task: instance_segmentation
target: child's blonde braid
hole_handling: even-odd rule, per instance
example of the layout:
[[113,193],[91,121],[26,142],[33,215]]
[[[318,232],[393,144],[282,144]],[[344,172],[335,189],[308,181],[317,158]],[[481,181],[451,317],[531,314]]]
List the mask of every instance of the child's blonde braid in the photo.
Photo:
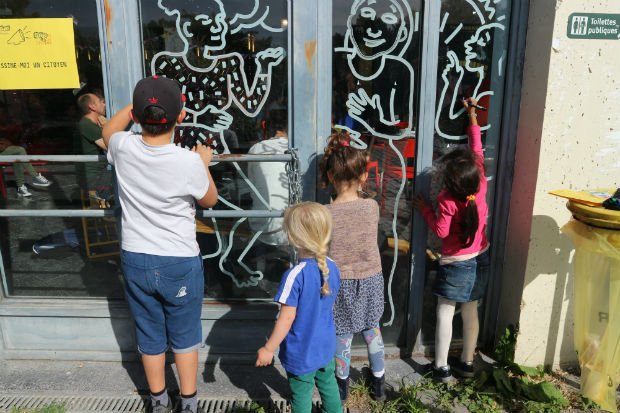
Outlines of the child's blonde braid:
[[327,245],[322,245],[320,251],[316,254],[317,263],[322,275],[323,280],[323,284],[321,288],[321,295],[326,296],[331,295],[331,291],[329,287],[329,281],[328,283],[329,275],[329,270],[326,259],[326,255],[328,250]]

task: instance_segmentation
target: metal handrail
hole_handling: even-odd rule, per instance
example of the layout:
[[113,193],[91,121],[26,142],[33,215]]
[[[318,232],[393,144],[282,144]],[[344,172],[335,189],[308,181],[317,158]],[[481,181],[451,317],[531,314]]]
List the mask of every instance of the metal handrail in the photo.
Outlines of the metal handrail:
[[[0,209],[0,217],[87,217],[92,218],[113,217],[120,213],[120,207],[108,209],[80,210],[67,209],[63,210],[43,210],[21,209]],[[27,162],[45,161],[50,162],[107,162],[107,158],[103,155],[0,155],[0,163]],[[203,218],[275,218],[284,216],[282,210],[209,210],[199,210],[197,215]],[[279,154],[275,155],[261,154],[222,154],[213,156],[212,162],[291,162],[294,157],[290,154]]]
[[[109,209],[95,209],[77,210],[73,209],[59,210],[44,210],[22,209],[0,209],[0,217],[68,217],[81,218],[83,217],[92,218],[113,217],[117,215],[117,210],[120,211],[120,208],[113,208]],[[224,210],[212,210],[210,209],[197,211],[197,216],[204,218],[274,218],[283,217],[284,210]]]
[[[15,162],[35,162],[39,161],[52,162],[80,162],[84,163],[91,162],[107,162],[107,158],[103,155],[0,155],[0,162],[10,163]],[[293,159],[291,154],[277,154],[272,155],[266,154],[214,154],[211,162],[289,162]]]

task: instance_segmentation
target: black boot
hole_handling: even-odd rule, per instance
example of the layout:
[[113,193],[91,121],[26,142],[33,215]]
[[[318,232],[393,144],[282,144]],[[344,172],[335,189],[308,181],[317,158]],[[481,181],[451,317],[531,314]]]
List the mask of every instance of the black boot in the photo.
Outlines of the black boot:
[[374,399],[378,401],[383,401],[386,399],[385,390],[385,377],[384,375],[379,378],[372,376],[372,391]]
[[349,378],[343,379],[336,377],[337,382],[340,395],[340,398],[342,402],[346,401],[348,397],[349,383]]

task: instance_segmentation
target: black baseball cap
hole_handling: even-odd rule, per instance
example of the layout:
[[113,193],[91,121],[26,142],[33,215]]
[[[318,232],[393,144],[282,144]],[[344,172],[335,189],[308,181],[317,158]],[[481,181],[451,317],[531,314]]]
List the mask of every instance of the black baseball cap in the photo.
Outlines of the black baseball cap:
[[[133,113],[137,120],[142,124],[171,124],[175,123],[178,116],[183,108],[185,99],[181,92],[179,85],[175,80],[163,77],[156,76],[153,76],[142,79],[137,83],[133,93]],[[160,108],[165,114],[162,119],[148,119],[144,112],[148,108],[154,106]]]

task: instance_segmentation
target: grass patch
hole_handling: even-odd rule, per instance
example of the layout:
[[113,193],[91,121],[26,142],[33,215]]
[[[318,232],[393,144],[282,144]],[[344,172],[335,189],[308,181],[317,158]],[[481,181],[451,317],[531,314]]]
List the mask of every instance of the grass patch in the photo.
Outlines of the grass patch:
[[18,408],[14,407],[9,411],[12,413],[66,413],[67,409],[64,403],[52,403],[42,407],[32,409],[22,408]]
[[363,381],[352,384],[349,399],[345,405],[355,412],[390,413],[446,412],[453,411],[459,406],[473,413],[496,413],[507,412],[534,413],[555,413],[568,409],[591,410],[600,408],[593,402],[583,397],[562,379],[562,373],[548,371],[542,366],[532,367],[522,366],[513,362],[517,330],[510,327],[499,340],[495,353],[497,364],[482,372],[476,378],[462,380],[448,384],[435,382],[429,377],[424,377],[414,384],[402,383],[399,390],[390,394],[386,402],[377,402],[371,399],[369,387]]

